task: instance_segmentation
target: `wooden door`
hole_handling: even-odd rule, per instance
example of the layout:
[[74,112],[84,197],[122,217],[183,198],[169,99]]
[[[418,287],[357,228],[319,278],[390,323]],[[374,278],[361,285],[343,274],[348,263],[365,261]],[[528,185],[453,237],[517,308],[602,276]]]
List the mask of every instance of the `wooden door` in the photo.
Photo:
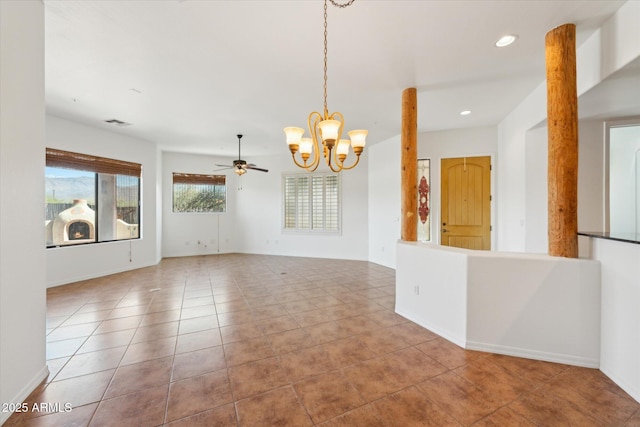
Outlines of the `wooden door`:
[[491,193],[491,157],[473,157],[441,159],[441,245],[473,249],[491,250]]

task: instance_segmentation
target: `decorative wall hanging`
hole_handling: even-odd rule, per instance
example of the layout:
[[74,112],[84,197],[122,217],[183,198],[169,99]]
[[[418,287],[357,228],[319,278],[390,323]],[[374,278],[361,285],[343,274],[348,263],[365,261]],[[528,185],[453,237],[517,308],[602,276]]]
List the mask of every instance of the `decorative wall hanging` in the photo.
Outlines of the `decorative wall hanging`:
[[418,159],[418,215],[419,219],[418,224],[418,240],[423,241],[431,241],[430,224],[430,200],[429,196],[430,190],[430,159]]

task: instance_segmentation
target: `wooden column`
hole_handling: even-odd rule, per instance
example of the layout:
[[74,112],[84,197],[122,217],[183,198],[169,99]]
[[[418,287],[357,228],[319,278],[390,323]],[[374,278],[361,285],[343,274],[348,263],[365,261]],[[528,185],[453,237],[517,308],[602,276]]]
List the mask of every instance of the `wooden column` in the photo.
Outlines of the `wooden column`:
[[418,201],[417,182],[417,93],[416,88],[406,88],[402,94],[402,119],[401,142],[401,213],[402,215],[401,236],[402,241],[417,241],[417,205]]
[[548,32],[545,39],[547,86],[548,156],[548,235],[550,255],[574,258],[578,258],[577,219],[578,151],[578,120],[576,74],[576,30],[574,24],[565,24]]

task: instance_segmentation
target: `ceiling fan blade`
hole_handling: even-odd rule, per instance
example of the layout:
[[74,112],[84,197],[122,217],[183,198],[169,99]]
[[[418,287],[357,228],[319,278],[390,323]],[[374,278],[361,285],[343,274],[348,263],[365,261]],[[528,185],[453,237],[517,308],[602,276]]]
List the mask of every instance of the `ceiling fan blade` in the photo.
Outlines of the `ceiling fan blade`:
[[251,165],[246,165],[246,169],[249,169],[264,172],[268,172],[268,169],[259,168],[254,165],[253,165],[249,164]]
[[226,168],[231,168],[235,166],[229,165],[216,164],[214,165],[219,167]]

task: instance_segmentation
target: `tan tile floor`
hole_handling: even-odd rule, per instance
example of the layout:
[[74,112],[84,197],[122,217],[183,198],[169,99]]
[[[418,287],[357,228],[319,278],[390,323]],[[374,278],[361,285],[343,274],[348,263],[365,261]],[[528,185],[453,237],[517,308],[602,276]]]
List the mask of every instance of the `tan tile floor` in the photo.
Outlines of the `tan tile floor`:
[[364,262],[234,254],[164,260],[157,266],[50,289],[48,293],[47,336],[48,379],[28,398],[28,403],[70,403],[71,412],[30,412],[10,417],[7,426],[337,426],[640,426],[640,405],[599,371],[464,350],[394,313],[394,270]]

